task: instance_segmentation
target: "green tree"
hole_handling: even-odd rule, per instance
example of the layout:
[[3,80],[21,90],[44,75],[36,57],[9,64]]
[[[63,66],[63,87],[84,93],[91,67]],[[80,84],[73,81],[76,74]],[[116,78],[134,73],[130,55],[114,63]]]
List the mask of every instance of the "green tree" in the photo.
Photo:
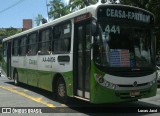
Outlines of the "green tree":
[[15,28],[11,27],[9,28],[7,28],[6,31],[5,37],[7,37],[21,32],[22,31]]
[[81,9],[88,5],[93,4],[95,4],[99,1],[97,0],[70,0],[69,3],[71,10],[71,12],[73,12]]
[[72,12],[76,11],[85,7],[84,1],[82,0],[70,0],[69,3],[71,9],[71,13]]
[[2,43],[2,39],[3,39],[10,36],[21,32],[23,30],[19,30],[15,28],[11,27],[10,28],[2,29],[0,29],[0,43]]
[[19,30],[15,28],[11,27],[9,28],[4,29],[6,28],[2,29],[0,29],[0,39],[2,39],[10,36],[21,32],[22,30],[21,29]]
[[39,26],[42,21],[43,17],[41,14],[38,14],[36,18],[35,19],[36,25]]
[[[49,18],[55,19],[68,14],[72,12],[76,11],[85,7],[85,3],[84,1],[86,0],[70,0],[68,5],[66,5],[60,0],[51,0],[49,3],[50,9],[49,14]],[[88,0],[92,3],[93,3],[97,0]]]
[[55,19],[70,13],[70,6],[69,5],[65,5],[62,1],[61,3],[61,0],[51,0],[49,4],[50,8],[49,14],[49,18],[51,18]]

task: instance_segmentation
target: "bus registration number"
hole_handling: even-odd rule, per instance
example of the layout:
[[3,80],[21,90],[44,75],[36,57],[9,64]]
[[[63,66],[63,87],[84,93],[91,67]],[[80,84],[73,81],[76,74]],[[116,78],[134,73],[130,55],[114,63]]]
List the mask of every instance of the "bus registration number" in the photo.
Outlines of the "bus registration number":
[[131,91],[130,94],[131,97],[138,96],[140,95],[140,92],[138,91]]

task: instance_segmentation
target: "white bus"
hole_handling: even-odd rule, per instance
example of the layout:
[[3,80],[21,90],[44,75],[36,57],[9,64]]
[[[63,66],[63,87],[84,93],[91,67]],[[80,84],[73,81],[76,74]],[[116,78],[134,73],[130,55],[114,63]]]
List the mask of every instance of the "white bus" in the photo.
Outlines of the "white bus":
[[130,101],[148,97],[156,96],[157,83],[155,59],[155,38],[153,33],[154,29],[154,15],[148,11],[136,7],[119,4],[107,4],[99,3],[94,5],[91,5],[78,11],[62,17],[38,27],[25,31],[7,38],[3,39],[3,53],[4,57],[3,68],[6,72],[8,78],[13,79],[15,84],[22,83],[41,88],[52,92],[60,101],[66,102],[68,97],[74,97],[86,100],[92,103],[108,103]]

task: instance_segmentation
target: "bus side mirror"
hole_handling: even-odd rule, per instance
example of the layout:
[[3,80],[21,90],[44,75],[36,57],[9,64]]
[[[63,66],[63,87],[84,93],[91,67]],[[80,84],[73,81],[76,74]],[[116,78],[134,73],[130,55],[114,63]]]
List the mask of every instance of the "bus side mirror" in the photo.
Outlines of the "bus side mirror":
[[93,19],[91,25],[91,30],[92,36],[98,36],[98,27],[97,23],[95,19]]

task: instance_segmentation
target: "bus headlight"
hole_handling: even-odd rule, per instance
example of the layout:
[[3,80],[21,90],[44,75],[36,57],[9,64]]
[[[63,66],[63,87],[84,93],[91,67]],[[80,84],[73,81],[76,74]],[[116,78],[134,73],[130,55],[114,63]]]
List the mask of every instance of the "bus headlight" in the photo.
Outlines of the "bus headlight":
[[110,84],[110,87],[113,89],[117,88],[116,87],[116,85],[114,84]]
[[106,80],[105,86],[108,87],[110,86],[110,83],[107,81]]
[[116,89],[116,84],[111,83],[103,78],[103,76],[99,74],[95,74],[95,78],[99,84],[105,87],[112,89]]
[[107,81],[106,80],[105,85],[107,88],[115,89],[116,87],[116,85],[111,83]]
[[104,81],[104,80],[101,76],[98,81],[100,82],[98,83],[103,83]]

